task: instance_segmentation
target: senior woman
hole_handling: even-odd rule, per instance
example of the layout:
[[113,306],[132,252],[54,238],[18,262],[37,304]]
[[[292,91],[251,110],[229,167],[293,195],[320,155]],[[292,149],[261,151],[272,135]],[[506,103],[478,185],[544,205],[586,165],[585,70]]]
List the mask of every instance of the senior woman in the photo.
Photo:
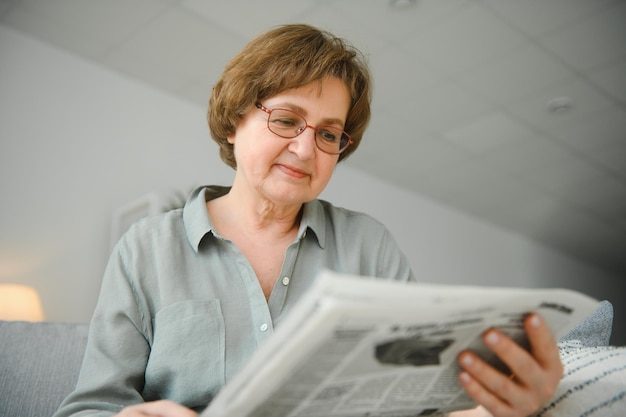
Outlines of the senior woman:
[[[104,276],[100,298],[93,316],[83,367],[75,390],[64,402],[55,416],[193,416],[207,405],[281,321],[323,268],[398,281],[415,281],[410,265],[385,227],[367,215],[339,208],[317,199],[332,176],[336,164],[357,149],[370,116],[370,76],[361,54],[342,40],[308,25],[285,25],[254,38],[228,65],[211,93],[208,117],[211,134],[219,145],[221,158],[237,172],[231,187],[207,186],[194,191],[183,209],[142,220],[129,230],[114,249]],[[536,315],[525,322],[532,348],[528,353],[495,329],[486,333],[485,342],[505,361],[516,376],[514,380],[490,367],[469,351],[461,355],[460,381],[472,397],[497,416],[522,416],[532,412],[553,393],[562,371],[554,338]]]

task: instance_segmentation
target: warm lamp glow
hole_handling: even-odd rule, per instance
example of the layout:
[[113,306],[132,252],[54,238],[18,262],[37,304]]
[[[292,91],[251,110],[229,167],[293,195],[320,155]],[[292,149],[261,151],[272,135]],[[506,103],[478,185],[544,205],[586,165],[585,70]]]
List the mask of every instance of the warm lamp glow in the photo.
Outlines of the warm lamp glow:
[[10,320],[15,321],[19,320],[26,321],[42,321],[44,317],[40,299],[37,291],[30,287],[14,284],[0,284],[0,320]]

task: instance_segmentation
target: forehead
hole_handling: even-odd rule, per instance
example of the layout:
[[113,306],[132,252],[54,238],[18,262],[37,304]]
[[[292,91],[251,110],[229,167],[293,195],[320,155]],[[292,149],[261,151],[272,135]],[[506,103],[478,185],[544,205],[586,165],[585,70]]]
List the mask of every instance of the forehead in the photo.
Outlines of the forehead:
[[271,97],[264,101],[266,106],[271,107],[275,107],[279,106],[293,110],[305,116],[311,115],[320,117],[337,119],[345,121],[350,107],[351,101],[348,88],[344,82],[337,78],[329,77],[295,88],[286,90]]

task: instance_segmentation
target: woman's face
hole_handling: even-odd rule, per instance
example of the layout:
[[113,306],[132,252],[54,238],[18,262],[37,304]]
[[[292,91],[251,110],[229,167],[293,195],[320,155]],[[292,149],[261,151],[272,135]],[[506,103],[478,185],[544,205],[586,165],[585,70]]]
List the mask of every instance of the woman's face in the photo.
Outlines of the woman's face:
[[[327,154],[316,147],[314,130],[309,128],[295,138],[289,139],[281,138],[267,129],[268,113],[253,107],[243,118],[236,130],[235,134],[227,139],[234,145],[237,168],[233,187],[244,187],[250,192],[279,205],[298,205],[317,198],[327,184],[331,177],[338,159],[338,155]],[[282,108],[291,109],[302,115],[310,126],[332,125],[343,129],[350,106],[350,96],[346,85],[337,78],[330,77],[295,89],[287,90],[261,102],[267,109]]]

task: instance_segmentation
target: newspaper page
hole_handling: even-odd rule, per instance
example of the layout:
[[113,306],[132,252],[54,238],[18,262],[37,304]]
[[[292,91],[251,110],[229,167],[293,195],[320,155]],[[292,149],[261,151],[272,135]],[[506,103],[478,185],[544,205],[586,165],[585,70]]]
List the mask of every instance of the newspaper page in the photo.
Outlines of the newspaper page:
[[400,283],[342,275],[325,271],[273,335],[253,356],[249,363],[216,397],[201,417],[404,417],[444,413],[455,410],[472,408],[476,405],[465,393],[457,379],[460,371],[456,358],[463,349],[471,349],[506,373],[506,368],[482,343],[481,335],[488,328],[497,327],[512,337],[521,345],[527,345],[522,321],[529,312],[539,312],[557,337],[565,333],[598,306],[597,300],[570,290],[448,286]]

